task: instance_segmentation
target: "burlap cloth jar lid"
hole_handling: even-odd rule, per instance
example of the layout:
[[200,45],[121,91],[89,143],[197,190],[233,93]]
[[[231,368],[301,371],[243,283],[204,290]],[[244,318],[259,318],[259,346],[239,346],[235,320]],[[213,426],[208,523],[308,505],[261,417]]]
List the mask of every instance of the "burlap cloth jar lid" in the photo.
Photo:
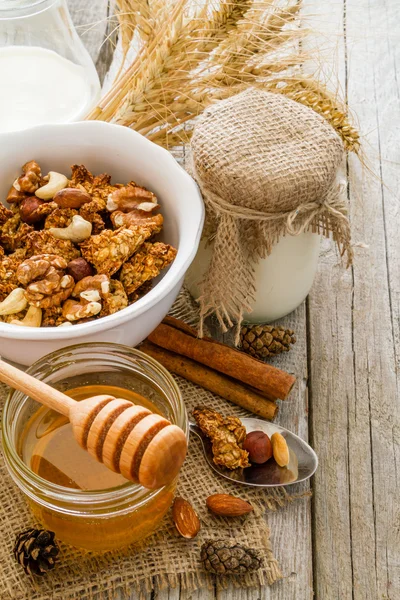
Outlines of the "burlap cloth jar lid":
[[339,246],[341,253],[346,252],[351,262],[350,232],[346,206],[336,182],[336,173],[343,157],[344,149],[341,139],[327,121],[311,109],[281,95],[254,89],[249,89],[233,97],[215,104],[205,111],[196,124],[191,143],[191,158],[188,169],[200,186],[206,206],[206,221],[204,236],[213,243],[213,253],[210,265],[200,286],[201,294],[199,299],[202,318],[215,313],[223,329],[235,322],[241,323],[243,312],[248,311],[255,292],[254,266],[256,261],[270,253],[274,243],[285,234],[296,235],[308,229],[332,236]]

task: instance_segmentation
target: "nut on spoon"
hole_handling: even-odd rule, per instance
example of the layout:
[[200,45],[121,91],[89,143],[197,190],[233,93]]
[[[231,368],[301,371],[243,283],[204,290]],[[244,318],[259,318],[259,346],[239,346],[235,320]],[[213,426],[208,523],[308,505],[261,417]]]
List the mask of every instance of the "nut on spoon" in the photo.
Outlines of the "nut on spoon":
[[221,476],[235,483],[248,486],[261,487],[271,487],[284,486],[306,480],[313,475],[318,465],[318,458],[313,449],[303,440],[295,434],[284,428],[269,422],[254,418],[240,418],[248,434],[253,431],[262,431],[270,437],[277,431],[286,439],[289,449],[289,463],[287,467],[280,467],[273,458],[263,464],[255,465],[242,469],[230,470],[214,463],[211,442],[194,423],[190,423],[190,431],[200,439],[203,446],[204,454],[209,466]]
[[172,424],[165,418],[131,402],[108,395],[95,396],[78,402],[54,388],[9,364],[0,359],[0,381],[26,394],[33,399],[69,418],[75,438],[80,446],[100,462],[128,479],[149,489],[157,489],[173,481],[182,466],[187,450],[187,441],[183,430]]

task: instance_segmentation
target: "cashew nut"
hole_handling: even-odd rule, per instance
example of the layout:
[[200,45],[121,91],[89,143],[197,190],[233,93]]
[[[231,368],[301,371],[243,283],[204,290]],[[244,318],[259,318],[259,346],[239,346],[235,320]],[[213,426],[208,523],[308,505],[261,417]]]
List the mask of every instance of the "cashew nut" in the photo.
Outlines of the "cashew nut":
[[43,200],[48,200],[52,199],[57,192],[65,188],[68,184],[68,180],[66,176],[62,174],[56,172],[50,171],[48,174],[49,180],[47,184],[39,188],[35,193],[37,197]]
[[23,310],[27,307],[28,303],[25,297],[25,290],[22,288],[15,288],[0,304],[0,315],[8,315],[15,314]]
[[83,241],[91,236],[92,228],[92,224],[84,219],[79,215],[73,215],[72,221],[68,227],[64,228],[51,228],[48,230],[52,235],[58,239],[69,240],[74,243],[84,242]]
[[30,327],[40,327],[42,320],[42,310],[34,306],[30,306],[25,316],[22,320],[18,320],[14,319],[9,323],[16,325]]

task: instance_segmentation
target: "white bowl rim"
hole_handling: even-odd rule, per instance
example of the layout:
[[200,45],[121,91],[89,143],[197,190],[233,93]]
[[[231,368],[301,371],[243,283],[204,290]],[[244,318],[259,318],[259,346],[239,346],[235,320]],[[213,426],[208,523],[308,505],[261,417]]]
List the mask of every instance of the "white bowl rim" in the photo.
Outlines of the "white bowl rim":
[[49,131],[56,130],[75,129],[82,136],[82,130],[99,129],[112,129],[119,130],[118,134],[136,137],[144,146],[151,147],[153,153],[159,156],[164,163],[169,162],[172,169],[176,169],[176,175],[182,178],[193,191],[193,198],[198,201],[198,207],[199,218],[197,223],[192,223],[195,233],[191,249],[187,254],[179,271],[175,272],[169,270],[152,290],[133,304],[118,312],[87,323],[74,325],[70,327],[60,327],[36,328],[17,326],[0,322],[0,337],[21,340],[45,341],[54,340],[69,340],[89,335],[120,326],[143,313],[154,306],[174,288],[184,276],[197,251],[204,223],[205,209],[200,191],[196,183],[188,173],[182,168],[169,151],[155,144],[137,132],[127,127],[102,121],[92,121],[88,120],[71,123],[39,125],[25,130],[0,134],[0,147],[7,147],[17,138],[22,138],[45,134]]

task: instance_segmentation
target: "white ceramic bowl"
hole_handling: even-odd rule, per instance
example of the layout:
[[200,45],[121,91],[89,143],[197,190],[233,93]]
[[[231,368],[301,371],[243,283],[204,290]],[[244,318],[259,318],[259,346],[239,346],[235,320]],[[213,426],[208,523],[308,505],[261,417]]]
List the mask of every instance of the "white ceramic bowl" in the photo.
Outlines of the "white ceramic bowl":
[[159,323],[168,312],[181,287],[184,276],[197,251],[204,219],[204,206],[196,184],[167,151],[154,144],[139,134],[127,128],[102,122],[87,121],[68,124],[42,126],[23,131],[0,135],[0,198],[3,202],[12,183],[20,173],[21,165],[34,158],[40,164],[44,173],[52,170],[69,174],[71,164],[83,164],[94,173],[109,172],[114,182],[126,182],[133,180],[153,191],[158,196],[165,222],[163,232],[160,238],[178,248],[177,257],[168,270],[161,275],[152,290],[134,304],[115,314],[87,323],[65,328],[30,328],[0,323],[0,356],[23,365],[29,365],[48,353],[72,344],[99,341],[119,343],[134,346],[141,342]]

